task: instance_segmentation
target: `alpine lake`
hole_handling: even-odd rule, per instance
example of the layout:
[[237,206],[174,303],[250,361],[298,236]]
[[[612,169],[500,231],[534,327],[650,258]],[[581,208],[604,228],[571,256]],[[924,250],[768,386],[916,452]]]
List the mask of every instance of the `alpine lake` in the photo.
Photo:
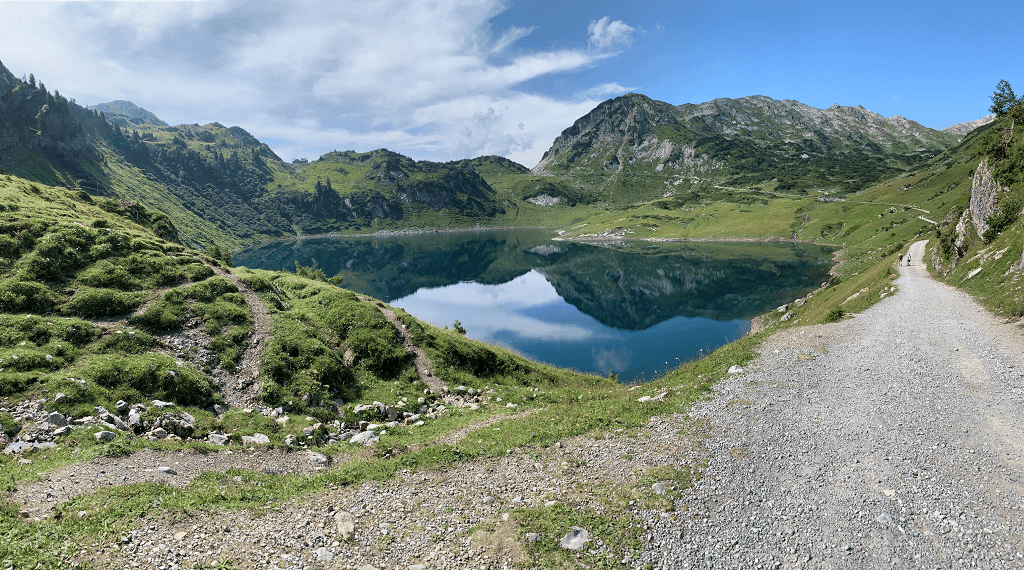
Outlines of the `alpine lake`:
[[745,335],[753,317],[805,295],[828,280],[834,248],[797,243],[756,243],[660,242],[634,241],[587,243],[553,241],[554,232],[538,230],[483,230],[355,237],[321,237],[271,242],[232,255],[235,265],[272,270],[294,270],[296,261],[308,266],[314,261],[327,276],[344,275],[343,287],[380,299],[436,326],[449,328],[458,320],[471,338],[508,348],[535,360],[604,376],[614,372],[622,382],[650,379]]

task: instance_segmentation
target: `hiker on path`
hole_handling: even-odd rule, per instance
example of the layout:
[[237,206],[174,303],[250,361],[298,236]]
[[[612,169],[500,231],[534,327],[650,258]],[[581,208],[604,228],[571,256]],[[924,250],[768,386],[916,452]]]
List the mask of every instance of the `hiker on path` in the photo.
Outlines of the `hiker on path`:
[[898,260],[898,265],[901,266],[902,266],[903,262],[903,254],[900,254]]
[[911,265],[911,257],[909,253],[908,253],[906,257],[906,265],[909,266]]

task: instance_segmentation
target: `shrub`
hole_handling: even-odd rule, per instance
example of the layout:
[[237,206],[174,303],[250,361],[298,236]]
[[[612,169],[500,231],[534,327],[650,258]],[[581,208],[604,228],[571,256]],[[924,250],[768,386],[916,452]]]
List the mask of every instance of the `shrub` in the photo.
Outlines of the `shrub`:
[[12,279],[0,283],[0,310],[10,313],[19,313],[26,312],[45,313],[51,311],[59,300],[58,295],[40,283]]
[[403,368],[409,355],[397,342],[394,331],[382,331],[359,327],[352,330],[346,339],[346,343],[357,355],[359,365],[370,370],[381,377],[392,377]]
[[186,366],[177,366],[174,359],[164,355],[139,355],[114,358],[106,356],[93,356],[80,367],[80,375],[88,381],[93,381],[106,388],[129,387],[149,397],[172,401],[180,405],[203,405],[213,397],[213,387],[203,375],[193,368]]
[[101,342],[100,351],[105,353],[110,352],[119,352],[132,354],[145,352],[155,346],[156,340],[154,337],[141,331],[116,331]]
[[131,275],[125,267],[115,265],[108,260],[102,260],[79,274],[79,282],[85,285],[93,287],[111,288],[130,291],[141,289],[141,284],[138,279]]
[[48,320],[34,315],[0,315],[0,346],[13,346],[23,341],[29,341],[36,345],[43,345],[56,341],[63,341],[79,347],[88,344],[97,336],[97,328],[87,321],[69,318]]
[[215,277],[203,281],[199,283],[194,284],[187,289],[185,293],[187,297],[202,302],[209,302],[214,300],[226,293],[237,293],[238,289],[232,281],[223,277]]
[[81,316],[87,318],[95,318],[124,315],[131,312],[140,305],[142,298],[140,294],[101,288],[81,287],[74,295],[62,308],[63,313]]
[[185,270],[190,280],[194,282],[202,281],[214,275],[213,269],[206,265],[201,263],[193,263],[185,267]]
[[840,321],[844,317],[846,313],[842,307],[834,307],[827,313],[822,322],[828,323],[832,323]]
[[184,298],[184,292],[179,289],[172,289],[164,294],[160,300],[151,304],[145,312],[132,318],[132,324],[157,332],[165,332],[180,329],[184,322],[185,313]]

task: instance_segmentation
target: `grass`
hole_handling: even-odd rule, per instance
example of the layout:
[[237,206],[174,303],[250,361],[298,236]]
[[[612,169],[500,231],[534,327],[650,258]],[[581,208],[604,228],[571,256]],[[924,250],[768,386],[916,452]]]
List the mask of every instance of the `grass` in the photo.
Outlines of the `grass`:
[[[763,317],[765,329],[681,366],[636,389],[602,378],[536,364],[517,355],[420,322],[400,310],[394,310],[449,385],[463,384],[504,402],[447,412],[423,426],[391,428],[374,455],[353,444],[339,443],[317,448],[334,459],[335,469],[307,476],[233,472],[204,474],[183,490],[156,484],[127,485],[77,497],[62,506],[57,516],[25,525],[8,501],[0,514],[0,557],[22,568],[59,561],[68,568],[78,559],[71,545],[108,543],[145,516],[176,516],[221,509],[260,509],[335,486],[394,479],[400,472],[454,467],[466,462],[506,456],[510,449],[534,454],[570,436],[639,435],[652,416],[685,412],[735,365],[750,362],[764,338],[783,327],[830,322],[865,309],[891,292],[896,257],[917,239],[937,239],[930,221],[964,205],[967,174],[978,164],[968,140],[962,148],[838,203],[784,196],[767,186],[742,191],[686,186],[685,192],[722,197],[697,204],[665,195],[611,214],[599,183],[581,179],[576,207],[539,207],[521,201],[541,183],[490,165],[496,188],[508,198],[507,217],[521,223],[573,224],[570,235],[611,231],[644,238],[790,238],[843,245],[831,284],[810,296],[785,323],[776,311]],[[160,335],[181,329],[189,319],[200,319],[225,368],[238,361],[237,347],[252,329],[252,319],[235,284],[214,274],[200,255],[158,238],[109,203],[7,177],[0,177],[6,208],[0,215],[0,315],[0,360],[8,364],[0,374],[0,392],[9,404],[58,392],[66,395],[58,409],[76,416],[90,414],[93,406],[158,397],[176,400],[197,419],[197,435],[216,429],[233,434],[266,433],[274,445],[318,421],[349,420],[355,403],[408,401],[412,407],[424,391],[393,327],[372,304],[331,283],[285,272],[235,270],[240,280],[258,293],[272,316],[272,331],[262,363],[263,403],[289,407],[287,427],[262,415],[233,409],[218,419],[208,408],[218,397],[206,371],[154,352]],[[523,547],[534,565],[546,568],[575,567],[578,561],[556,545],[567,526],[584,526],[620,559],[638,549],[641,535],[629,511],[637,504],[670,512],[675,495],[701,473],[687,469],[659,468],[635,474],[638,484],[625,489],[600,489],[587,501],[574,499],[549,507],[518,509],[510,514],[520,539],[531,531],[543,538]],[[946,278],[1013,319],[1023,315],[1019,282],[1010,268],[1021,256],[1024,232],[1012,224],[990,244],[970,243],[970,253]],[[9,487],[62,465],[143,449],[216,449],[206,443],[150,442],[125,436],[105,444],[78,430],[56,447],[35,453],[30,466],[0,457],[0,479]],[[444,435],[469,428],[467,435],[453,445],[438,443]],[[670,489],[664,497],[649,490],[659,480]],[[637,405],[637,397],[663,394],[665,398]],[[596,567],[602,561],[585,553],[579,561]],[[128,323],[125,314],[145,304],[146,309]],[[2,429],[14,431],[13,418],[0,417]],[[633,189],[637,198],[652,189],[638,183]],[[404,222],[430,219],[414,212]],[[474,423],[487,419],[497,422],[473,429]]]

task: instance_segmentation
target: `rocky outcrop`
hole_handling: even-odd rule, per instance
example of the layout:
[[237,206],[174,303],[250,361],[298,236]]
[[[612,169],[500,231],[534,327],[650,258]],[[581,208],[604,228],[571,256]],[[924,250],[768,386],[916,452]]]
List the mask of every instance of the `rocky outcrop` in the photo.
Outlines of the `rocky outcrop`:
[[944,132],[960,135],[966,135],[979,127],[991,123],[996,119],[996,115],[992,114],[976,120],[953,125],[941,130]]
[[998,212],[999,194],[1009,192],[1008,188],[1001,187],[993,178],[991,169],[989,167],[987,157],[981,161],[976,170],[972,182],[970,206],[971,217],[978,235],[982,237],[985,231],[989,229],[988,219]]

